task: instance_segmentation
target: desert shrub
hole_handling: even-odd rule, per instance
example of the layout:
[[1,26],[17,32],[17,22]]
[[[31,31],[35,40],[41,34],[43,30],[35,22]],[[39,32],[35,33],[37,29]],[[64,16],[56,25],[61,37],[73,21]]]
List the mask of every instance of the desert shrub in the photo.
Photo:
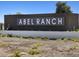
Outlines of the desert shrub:
[[33,44],[31,49],[29,49],[28,54],[32,55],[36,55],[41,53],[41,51],[37,48],[43,45],[40,43],[35,43]]
[[64,40],[66,38],[61,38],[61,40]]
[[0,37],[18,37],[10,34],[0,34]]
[[13,54],[12,57],[21,57],[21,51],[20,50],[16,48],[14,52],[13,50]]
[[27,37],[21,37],[19,38],[28,39],[28,37]]
[[60,38],[62,39],[60,40],[67,41],[71,40],[71,38]]
[[48,37],[44,37],[44,38],[41,39],[43,40],[48,40]]
[[10,37],[21,38],[21,36],[14,35],[10,34],[7,34],[7,37]]
[[7,34],[0,34],[0,37],[7,37]]
[[74,30],[77,32],[79,31],[79,29]]
[[71,40],[71,38],[65,38],[62,40],[67,41]]
[[50,38],[50,40],[58,40],[55,38]]
[[79,48],[79,46],[74,46],[70,47],[70,50],[73,50]]
[[0,36],[1,37],[2,37],[1,33]]
[[33,37],[29,36],[27,37],[21,37],[24,39],[35,39]]
[[63,38],[60,40],[68,41],[71,40],[69,41],[79,42],[79,38]]
[[40,54],[40,50],[36,49],[31,49],[27,52],[31,55],[35,55]]
[[13,35],[9,34],[7,34],[7,37],[15,37]]
[[48,40],[48,37],[42,37],[44,38],[40,37],[36,37],[33,39],[40,40]]
[[79,42],[79,38],[72,38],[71,40],[75,42]]
[[33,39],[33,37],[29,36],[27,37],[22,37],[25,39]]
[[42,44],[40,43],[35,43],[32,45],[32,49],[36,49],[40,46],[42,46]]
[[35,37],[34,39],[38,40],[42,40],[42,38],[40,37]]
[[14,57],[20,57],[21,56],[19,51],[17,51],[14,53]]

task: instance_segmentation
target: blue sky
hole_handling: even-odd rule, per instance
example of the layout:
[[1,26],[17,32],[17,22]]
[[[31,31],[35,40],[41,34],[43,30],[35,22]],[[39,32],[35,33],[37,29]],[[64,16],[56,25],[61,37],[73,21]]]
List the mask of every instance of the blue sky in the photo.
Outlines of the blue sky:
[[[15,13],[20,12],[22,14],[34,14],[47,13],[55,13],[56,7],[56,5],[57,1],[23,1],[25,2],[21,1],[14,1],[16,2],[10,1],[0,1],[0,22],[4,22],[4,15],[11,14],[17,14]],[[72,9],[73,13],[79,13],[79,1],[67,1],[67,5],[71,6],[71,11]]]

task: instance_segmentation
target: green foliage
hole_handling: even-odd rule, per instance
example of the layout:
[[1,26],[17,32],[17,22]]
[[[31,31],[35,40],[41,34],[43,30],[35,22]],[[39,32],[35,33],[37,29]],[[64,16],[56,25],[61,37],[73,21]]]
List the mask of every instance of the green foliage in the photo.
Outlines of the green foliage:
[[46,37],[42,38],[40,37],[36,37],[33,39],[40,40],[48,40],[48,38]]
[[72,38],[71,40],[75,42],[79,42],[79,38]]
[[69,50],[73,50],[78,48],[79,50],[79,46],[73,46],[69,48],[71,49]]
[[0,34],[0,37],[7,37],[7,35],[5,34]]
[[0,34],[0,37],[12,37],[21,38],[21,36],[17,36],[9,34]]
[[31,49],[27,52],[31,55],[35,55],[40,54],[40,50],[36,49]]
[[29,49],[28,54],[32,55],[36,55],[41,53],[41,51],[37,48],[43,45],[40,43],[35,43],[33,44],[31,49]]
[[67,41],[71,40],[69,41],[79,42],[79,38],[61,38],[61,40]]
[[21,56],[19,51],[17,51],[16,53],[15,51],[14,57],[20,57]]
[[71,38],[65,38],[62,40],[66,41],[71,40]]
[[15,37],[13,35],[7,34],[7,37]]
[[36,37],[34,38],[30,36],[26,37],[21,36],[17,36],[9,34],[0,34],[0,37],[13,37],[26,39],[31,39],[42,40],[48,40],[48,38],[46,37],[42,38],[40,37]]
[[79,31],[79,29],[74,30],[77,32]]
[[45,37],[41,40],[49,40],[48,37]]
[[0,34],[0,37],[15,37],[13,35],[7,34]]
[[42,40],[42,38],[40,37],[35,37],[34,39],[38,40]]
[[21,37],[24,39],[33,39],[33,37],[29,36],[27,37]]
[[16,57],[21,57],[21,51],[19,49],[15,49],[15,51],[13,51],[13,55],[11,56]]
[[44,44],[39,43],[35,43],[32,45],[32,49],[36,49]]
[[67,3],[65,2],[57,2],[56,6],[57,8],[56,9],[56,13],[72,13],[72,11],[71,11],[69,6],[65,4]]

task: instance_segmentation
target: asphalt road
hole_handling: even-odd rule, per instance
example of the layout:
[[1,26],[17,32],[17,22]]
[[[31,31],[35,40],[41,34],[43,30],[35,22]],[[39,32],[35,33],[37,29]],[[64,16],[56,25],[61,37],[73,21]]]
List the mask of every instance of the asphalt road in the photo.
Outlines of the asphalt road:
[[20,36],[29,37],[42,37],[55,38],[79,38],[79,32],[72,32],[60,31],[0,31],[0,33],[4,34],[8,34]]

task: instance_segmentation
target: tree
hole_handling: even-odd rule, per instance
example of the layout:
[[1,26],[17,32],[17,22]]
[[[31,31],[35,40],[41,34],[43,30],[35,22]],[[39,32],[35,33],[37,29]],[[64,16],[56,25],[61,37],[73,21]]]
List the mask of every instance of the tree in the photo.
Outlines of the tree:
[[57,2],[56,6],[57,8],[56,9],[56,13],[72,13],[71,8],[70,10],[70,6],[66,5],[66,2]]

